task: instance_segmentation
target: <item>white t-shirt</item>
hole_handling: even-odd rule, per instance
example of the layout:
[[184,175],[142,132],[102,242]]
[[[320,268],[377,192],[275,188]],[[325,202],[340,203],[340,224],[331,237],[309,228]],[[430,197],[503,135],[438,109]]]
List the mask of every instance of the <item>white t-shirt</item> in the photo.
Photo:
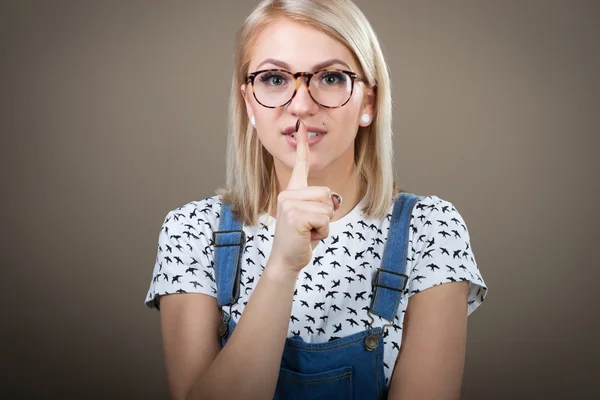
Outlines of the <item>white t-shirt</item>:
[[[330,223],[329,236],[314,249],[312,261],[298,275],[287,337],[299,335],[308,343],[322,343],[336,337],[344,337],[364,330],[370,320],[367,310],[371,303],[371,281],[381,261],[393,208],[393,202],[383,220],[366,218],[361,210],[362,200],[352,211],[339,220]],[[387,327],[384,342],[384,367],[386,383],[388,388],[402,339],[402,327],[408,298],[414,294],[444,283],[465,280],[469,281],[468,314],[472,313],[486,297],[487,289],[477,265],[471,248],[468,230],[462,217],[451,203],[436,196],[427,196],[417,202],[412,213],[406,274],[409,275],[408,292],[401,299],[393,327]],[[204,293],[216,298],[216,290],[212,247],[210,243],[213,230],[218,230],[221,201],[218,195],[198,201],[193,201],[169,212],[165,218],[158,239],[158,252],[150,286],[145,299],[145,305],[155,308],[154,299],[161,295],[182,292]],[[240,297],[232,309],[232,318],[238,322],[270,256],[276,220],[264,213],[256,226],[244,226],[247,242],[243,253]],[[389,321],[373,314],[374,320],[373,327],[381,327]]]

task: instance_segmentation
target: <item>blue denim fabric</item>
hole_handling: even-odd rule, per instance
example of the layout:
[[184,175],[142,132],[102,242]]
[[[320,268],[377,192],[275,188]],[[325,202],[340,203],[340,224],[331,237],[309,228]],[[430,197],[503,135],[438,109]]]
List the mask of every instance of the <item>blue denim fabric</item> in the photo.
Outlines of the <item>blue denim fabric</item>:
[[240,285],[239,283],[241,270],[240,264],[246,239],[242,226],[231,209],[231,204],[222,204],[219,226],[219,230],[213,232],[213,246],[215,247],[214,258],[215,278],[217,290],[217,301],[220,308],[226,305],[234,304],[239,297]]
[[[274,400],[317,399],[355,399],[366,400],[387,398],[383,360],[384,327],[372,328],[325,343],[307,343],[299,336],[287,338],[283,352]],[[400,299],[404,292],[408,279],[406,271],[408,240],[412,209],[420,197],[410,193],[400,193],[395,201],[381,265],[373,279],[373,294],[370,312],[392,322],[397,312]],[[219,231],[214,232],[215,252],[215,267],[219,306],[232,305],[239,296],[239,264],[245,238],[241,224],[235,217],[229,204],[222,204]],[[229,327],[222,337],[222,345],[225,346],[237,323],[223,310],[222,321]],[[377,346],[366,346],[366,340],[369,336],[374,337]]]

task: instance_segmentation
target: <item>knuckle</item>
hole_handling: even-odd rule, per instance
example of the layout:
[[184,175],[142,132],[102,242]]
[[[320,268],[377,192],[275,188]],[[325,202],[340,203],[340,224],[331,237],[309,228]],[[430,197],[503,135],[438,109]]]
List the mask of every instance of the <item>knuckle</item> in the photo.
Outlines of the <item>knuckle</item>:
[[329,236],[329,226],[328,224],[324,224],[322,228],[320,230],[324,238],[325,237]]
[[280,209],[281,213],[285,214],[289,209],[289,201],[285,200],[287,199],[281,199],[283,200],[279,200],[278,203],[277,208],[278,206],[278,212]]
[[330,199],[331,199],[332,193],[331,189],[328,187],[322,187],[320,195],[322,200],[327,201]]
[[277,196],[277,200],[279,204],[283,203],[287,198],[286,191],[281,191]]
[[333,208],[328,204],[323,204],[321,205],[323,214],[327,216],[331,219],[333,216]]

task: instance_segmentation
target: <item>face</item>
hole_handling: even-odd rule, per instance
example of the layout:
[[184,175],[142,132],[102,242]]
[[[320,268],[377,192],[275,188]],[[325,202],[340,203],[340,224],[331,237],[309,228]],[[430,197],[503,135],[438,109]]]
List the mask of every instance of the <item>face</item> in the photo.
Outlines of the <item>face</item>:
[[[297,119],[301,119],[311,133],[311,127],[324,132],[318,141],[310,146],[310,176],[324,171],[332,173],[334,168],[347,172],[354,161],[354,142],[359,126],[370,125],[360,120],[363,114],[368,114],[372,120],[374,99],[372,90],[359,81],[355,82],[353,92],[348,102],[340,108],[325,108],[312,99],[306,87],[306,78],[300,78],[300,85],[296,94],[290,103],[280,108],[268,108],[263,106],[253,97],[251,84],[241,86],[248,112],[248,119],[254,115],[256,132],[262,144],[274,158],[275,168],[292,170],[295,160],[295,147],[284,133],[286,128],[295,127]],[[339,42],[319,30],[285,19],[281,19],[273,22],[263,30],[258,39],[252,53],[248,72],[266,69],[284,69],[291,72],[315,72],[319,69],[329,68],[353,71],[361,76],[358,63],[354,59],[352,52]],[[316,83],[311,80],[311,91]]]

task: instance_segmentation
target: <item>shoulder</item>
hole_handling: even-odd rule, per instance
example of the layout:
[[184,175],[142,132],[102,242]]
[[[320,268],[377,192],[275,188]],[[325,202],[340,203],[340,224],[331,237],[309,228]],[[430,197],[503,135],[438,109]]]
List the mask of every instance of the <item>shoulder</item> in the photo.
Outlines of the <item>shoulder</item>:
[[414,232],[415,227],[425,228],[433,226],[434,222],[443,223],[442,221],[448,220],[466,231],[466,226],[462,217],[453,203],[436,195],[421,195],[414,193],[402,193],[397,195],[393,198],[388,210],[387,219],[391,218],[396,202],[402,194],[410,196],[414,198],[414,203],[411,212],[411,226]]
[[189,202],[169,210],[165,217],[159,235],[157,253],[152,279],[144,303],[149,307],[159,310],[160,296],[176,293],[202,293],[215,297],[216,289],[213,270],[212,241],[212,229],[217,226],[221,203],[220,197],[214,196]]
[[470,282],[468,309],[469,314],[481,304],[487,294],[487,288],[475,257],[471,242],[469,230],[463,217],[452,202],[434,195],[421,197],[415,204],[410,225],[409,255],[410,280],[409,278],[410,296],[423,291],[431,287],[451,282],[466,281]]
[[412,211],[411,227],[414,233],[421,231],[424,233],[429,232],[434,233],[443,237],[451,234],[457,236],[464,234],[468,235],[468,229],[463,217],[453,203],[448,200],[439,197],[435,195],[428,195],[426,196],[420,196],[416,202]]
[[220,195],[216,195],[202,199],[190,201],[168,211],[163,222],[163,227],[199,227],[203,230],[212,230],[217,226],[220,215],[222,202]]
[[413,214],[416,212],[424,213],[439,212],[443,213],[447,213],[451,211],[457,211],[453,204],[449,201],[436,195],[423,195],[408,193],[408,194],[416,197],[416,201],[413,210]]

